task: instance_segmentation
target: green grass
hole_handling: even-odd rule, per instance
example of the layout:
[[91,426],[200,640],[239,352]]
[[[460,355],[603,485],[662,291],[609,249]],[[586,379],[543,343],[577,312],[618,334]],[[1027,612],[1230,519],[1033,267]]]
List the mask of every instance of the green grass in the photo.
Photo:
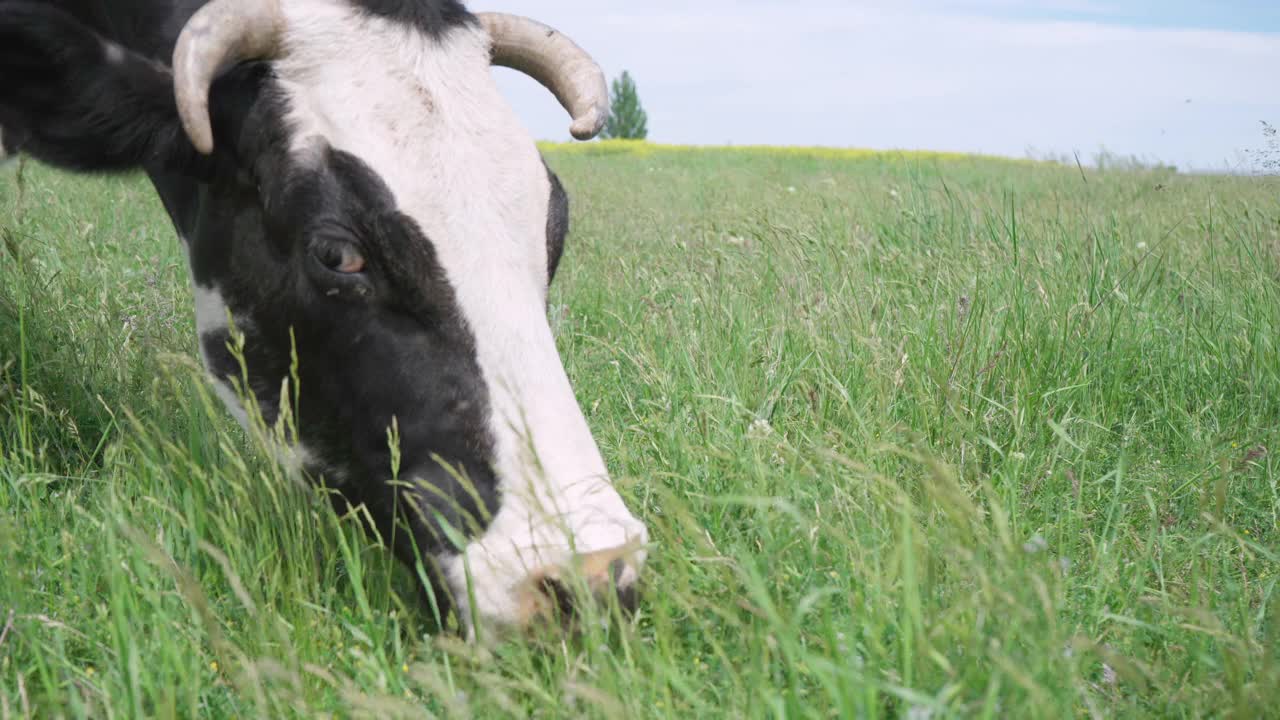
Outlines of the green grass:
[[431,633],[426,611],[414,603],[412,577],[363,531],[360,516],[336,517],[320,494],[292,485],[226,416],[199,379],[184,258],[158,202],[142,178],[76,178],[34,166],[0,183],[0,717],[524,717],[1254,717],[1280,712],[1280,188],[1274,180],[1120,172],[943,156],[608,147],[547,152],[573,194],[575,230],[553,301],[553,320],[575,388],[625,497],[650,526],[655,539],[643,608],[631,622],[591,623],[579,637],[544,634],[483,649]]

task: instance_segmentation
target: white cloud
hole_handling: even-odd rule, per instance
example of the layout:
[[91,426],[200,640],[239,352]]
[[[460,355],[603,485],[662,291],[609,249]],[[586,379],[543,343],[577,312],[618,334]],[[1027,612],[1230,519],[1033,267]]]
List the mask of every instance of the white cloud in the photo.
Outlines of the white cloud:
[[[697,3],[654,0],[646,5],[609,0],[590,3],[549,0],[503,8],[535,16],[569,33],[599,59],[611,76],[627,68],[636,76],[655,140],[684,143],[755,143],[924,148],[1020,155],[1029,147],[1060,152],[1111,149],[1199,167],[1220,167],[1234,160],[1239,149],[1260,144],[1260,119],[1280,120],[1280,101],[1274,92],[1276,67],[1280,67],[1280,36],[1201,30],[1147,30],[1092,23],[1000,19],[983,13],[1019,4],[1014,0],[972,0],[939,4],[811,0],[806,2],[703,0]],[[538,137],[566,138],[568,123],[550,95],[531,82],[502,71],[502,84]],[[1064,0],[1057,5],[1106,13],[1107,3]]]

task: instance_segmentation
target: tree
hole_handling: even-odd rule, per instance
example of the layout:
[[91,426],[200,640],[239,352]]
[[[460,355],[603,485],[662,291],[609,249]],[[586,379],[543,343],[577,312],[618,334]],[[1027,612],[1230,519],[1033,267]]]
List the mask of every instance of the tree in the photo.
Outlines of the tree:
[[648,134],[646,113],[641,105],[634,81],[628,72],[624,71],[621,76],[613,81],[612,85],[610,114],[601,136],[607,139],[646,139]]

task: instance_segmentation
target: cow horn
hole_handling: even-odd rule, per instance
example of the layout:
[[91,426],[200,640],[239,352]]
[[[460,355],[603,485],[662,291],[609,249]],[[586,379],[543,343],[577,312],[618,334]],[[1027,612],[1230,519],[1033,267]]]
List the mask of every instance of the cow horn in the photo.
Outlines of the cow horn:
[[590,140],[601,131],[609,114],[609,96],[604,74],[598,64],[582,49],[566,36],[547,26],[530,19],[501,13],[479,13],[478,17],[492,39],[492,64],[514,69],[532,77],[550,90],[574,119],[570,133],[579,140]]
[[184,129],[197,150],[205,156],[213,152],[213,138],[208,104],[210,88],[217,74],[226,67],[245,60],[271,58],[277,53],[283,26],[278,0],[213,0],[193,15],[182,30],[175,50],[173,62],[177,107]]

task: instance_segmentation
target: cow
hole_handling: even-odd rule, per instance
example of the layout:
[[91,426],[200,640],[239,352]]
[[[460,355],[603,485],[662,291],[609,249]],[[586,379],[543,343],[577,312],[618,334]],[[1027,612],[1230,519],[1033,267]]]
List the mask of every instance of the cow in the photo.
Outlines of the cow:
[[5,150],[80,173],[146,172],[188,256],[200,353],[217,392],[240,423],[297,424],[281,452],[333,489],[343,508],[363,505],[398,558],[427,568],[424,596],[451,614],[472,638],[481,625],[503,635],[573,611],[573,599],[616,597],[624,608],[633,605],[650,542],[647,529],[618,494],[565,372],[547,316],[548,292],[562,254],[568,223],[567,193],[496,86],[490,66],[514,67],[548,87],[572,117],[571,134],[584,141],[599,133],[609,109],[603,72],[570,38],[533,20],[504,14],[472,13],[456,0],[0,0],[0,140]]

